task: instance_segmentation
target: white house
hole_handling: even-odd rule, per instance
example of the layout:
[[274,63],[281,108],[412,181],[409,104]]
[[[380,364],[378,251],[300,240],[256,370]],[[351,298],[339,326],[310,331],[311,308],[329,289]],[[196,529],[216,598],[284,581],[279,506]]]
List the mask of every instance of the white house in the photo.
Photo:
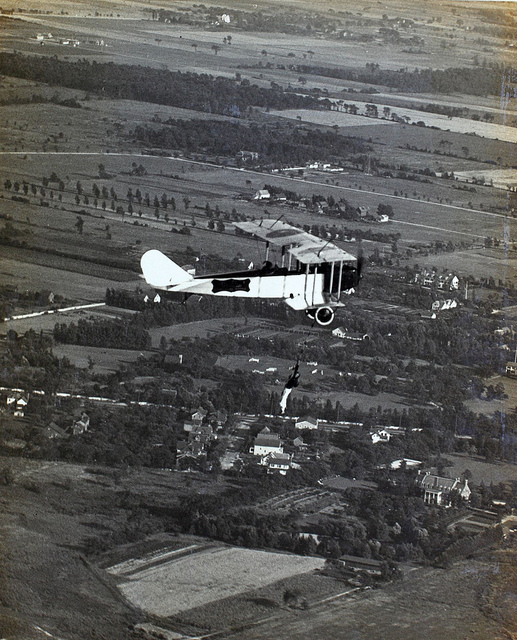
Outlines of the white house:
[[450,506],[451,492],[457,492],[462,499],[469,500],[471,492],[466,479],[462,482],[459,478],[450,478],[437,476],[432,474],[428,471],[420,471],[416,479],[417,486],[422,490],[425,504]]
[[273,452],[263,457],[260,464],[267,466],[267,472],[270,473],[278,472],[282,475],[286,475],[291,466],[291,456],[286,453],[279,453]]
[[365,333],[359,332],[351,332],[346,329],[342,327],[338,327],[332,331],[332,335],[339,338],[344,339],[355,341],[361,341],[369,339],[369,335]]
[[278,434],[272,433],[268,427],[265,427],[256,437],[253,445],[250,449],[250,453],[257,456],[266,456],[271,453],[283,453],[283,445]]
[[308,429],[313,430],[318,428],[319,420],[310,416],[305,416],[307,417],[301,418],[295,422],[295,428],[300,430],[304,429]]
[[73,435],[79,435],[87,431],[90,423],[90,419],[88,415],[84,412],[82,412],[80,418],[74,421],[73,425],[71,430]]
[[391,435],[388,431],[384,429],[380,429],[370,434],[371,439],[373,444],[375,444],[379,442],[389,442],[392,436]]
[[417,468],[423,463],[417,460],[406,458],[402,458],[404,459],[399,459],[395,460],[390,463],[390,469],[395,470],[399,469],[404,465],[406,469]]
[[255,200],[266,200],[271,198],[270,192],[269,191],[264,189],[259,189],[255,194],[253,198]]

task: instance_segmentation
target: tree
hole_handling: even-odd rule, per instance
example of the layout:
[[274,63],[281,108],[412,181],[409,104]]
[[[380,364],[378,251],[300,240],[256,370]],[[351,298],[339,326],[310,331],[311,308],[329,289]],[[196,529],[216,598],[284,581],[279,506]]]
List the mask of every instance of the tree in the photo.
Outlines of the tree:
[[394,217],[394,212],[392,206],[383,203],[379,203],[377,210],[377,214],[380,215],[386,215],[390,218]]
[[216,56],[221,48],[220,45],[214,44],[213,43],[212,47],[211,47],[214,52],[214,53]]
[[78,216],[76,221],[75,226],[79,234],[82,235],[83,233],[84,223],[84,219],[80,216]]

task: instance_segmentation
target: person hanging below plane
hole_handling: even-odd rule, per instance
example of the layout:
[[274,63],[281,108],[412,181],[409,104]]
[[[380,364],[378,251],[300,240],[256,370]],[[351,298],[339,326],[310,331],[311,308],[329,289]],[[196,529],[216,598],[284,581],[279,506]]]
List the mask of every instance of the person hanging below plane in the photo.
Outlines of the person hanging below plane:
[[284,415],[286,408],[287,400],[293,388],[297,387],[299,383],[299,379],[300,375],[299,370],[299,358],[298,358],[294,367],[293,372],[288,379],[285,385],[280,402],[281,411]]

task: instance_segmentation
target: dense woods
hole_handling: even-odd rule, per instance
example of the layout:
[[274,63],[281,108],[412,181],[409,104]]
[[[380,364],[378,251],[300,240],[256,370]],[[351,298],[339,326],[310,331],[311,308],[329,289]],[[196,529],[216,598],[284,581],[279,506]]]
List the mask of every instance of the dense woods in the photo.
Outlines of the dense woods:
[[261,88],[244,80],[240,82],[231,79],[203,74],[179,72],[133,65],[91,62],[85,59],[75,62],[71,62],[52,57],[36,57],[14,53],[0,52],[0,74],[96,93],[101,91],[103,96],[118,99],[126,99],[173,106],[210,113],[241,117],[249,107],[268,107],[278,109],[315,107],[316,99],[277,89]]
[[260,164],[276,163],[287,164],[304,164],[311,161],[323,160],[327,161],[338,160],[357,154],[365,154],[369,148],[360,140],[336,134],[332,131],[303,130],[299,127],[260,126],[256,124],[246,125],[236,122],[193,120],[188,121],[171,119],[165,123],[166,127],[137,126],[130,135],[146,146],[170,149],[179,149],[189,152],[233,157],[242,150],[258,152]]

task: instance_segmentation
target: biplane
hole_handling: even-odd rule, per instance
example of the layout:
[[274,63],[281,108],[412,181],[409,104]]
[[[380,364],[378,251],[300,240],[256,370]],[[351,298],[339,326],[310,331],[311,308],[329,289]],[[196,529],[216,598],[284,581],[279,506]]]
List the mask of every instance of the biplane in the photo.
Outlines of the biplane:
[[[261,268],[229,273],[193,276],[158,250],[147,251],[141,258],[141,267],[146,282],[158,292],[181,293],[187,295],[207,295],[275,299],[282,300],[294,310],[303,310],[321,326],[331,325],[335,315],[335,309],[344,305],[341,299],[342,294],[353,293],[361,278],[361,260],[333,244],[279,220],[263,220],[234,223],[235,227],[246,234],[266,242],[266,260]],[[273,264],[269,259],[270,246],[281,248],[281,264]]]

